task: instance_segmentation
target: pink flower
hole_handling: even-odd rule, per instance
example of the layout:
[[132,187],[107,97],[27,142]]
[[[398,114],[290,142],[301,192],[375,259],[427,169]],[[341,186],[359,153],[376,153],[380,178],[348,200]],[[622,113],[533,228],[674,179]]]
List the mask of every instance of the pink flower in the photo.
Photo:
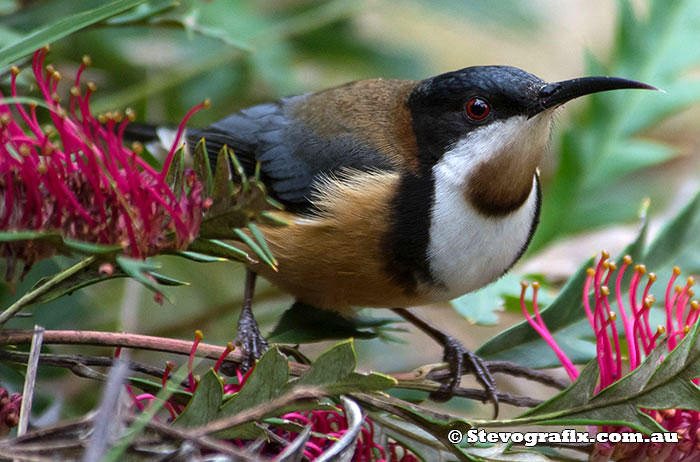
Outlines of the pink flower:
[[[590,268],[583,290],[583,305],[596,340],[596,354],[600,375],[596,393],[614,383],[629,371],[636,369],[655,347],[661,338],[666,338],[668,351],[672,351],[697,321],[700,310],[698,302],[692,299],[694,294],[691,288],[695,282],[692,276],[687,278],[685,285],[674,285],[681,271],[675,266],[666,287],[664,300],[665,324],[652,328],[649,317],[651,308],[656,300],[649,290],[658,278],[654,273],[647,273],[644,265],[633,266],[627,301],[623,295],[623,278],[633,262],[630,256],[624,256],[620,270],[604,251],[595,269]],[[689,460],[700,455],[700,412],[678,409],[661,410],[643,409],[645,413],[652,417],[666,430],[678,432],[681,438],[680,443],[613,444],[596,444],[591,460],[653,460],[666,461]],[[551,347],[573,382],[578,378],[579,372],[557,343],[540,316],[537,301],[538,283],[532,283],[534,319],[529,313],[525,299],[528,283],[522,282],[521,307],[528,322]],[[633,431],[629,428],[604,427],[602,431]],[[618,311],[613,311],[609,299],[612,294]],[[620,316],[622,330],[616,324],[617,312]],[[620,346],[627,343],[627,352],[623,351]],[[696,386],[699,381],[694,378],[693,382]],[[611,280],[614,285],[610,291]]]
[[[124,146],[123,135],[127,125],[134,116],[128,109],[125,116],[118,112],[111,112],[95,117],[90,111],[89,104],[96,87],[93,81],[81,86],[81,76],[90,59],[85,57],[77,73],[67,109],[63,107],[57,91],[61,76],[51,65],[43,66],[48,47],[35,51],[32,66],[34,79],[50,116],[50,123],[42,127],[37,116],[37,104],[24,104],[16,100],[0,99],[0,231],[31,231],[60,234],[63,238],[105,245],[120,245],[127,256],[142,258],[173,249],[184,249],[197,235],[205,203],[201,184],[191,170],[184,172],[181,190],[174,191],[165,181],[167,168],[172,161],[179,136],[169,153],[163,171],[156,171],[139,156],[139,148],[130,149]],[[8,280],[12,278],[17,261],[23,261],[25,273],[36,260],[51,256],[56,252],[55,244],[45,240],[3,242],[0,246],[0,255],[8,260]],[[16,80],[20,70],[12,67],[11,96],[18,99]],[[209,104],[205,102],[192,109],[182,122],[180,133],[190,115]]]
[[[315,460],[334,444],[349,429],[342,405],[338,407],[339,411],[318,410],[294,412],[283,415],[283,419],[305,426],[311,425],[312,435],[305,445],[304,456],[311,461]],[[371,418],[366,416],[358,438],[352,462],[419,462],[420,459],[407,448],[398,442],[390,440],[384,448],[374,440],[376,439],[374,424]],[[192,366],[197,348],[203,338],[203,333],[197,329],[188,360],[188,380],[184,390],[194,394],[199,384],[193,373]],[[253,367],[244,374],[239,370],[235,371],[235,382],[227,383],[226,377],[221,377],[224,395],[234,394],[241,390],[255,368]],[[132,407],[143,411],[149,403],[158,398],[150,392],[136,395],[130,385],[125,386],[132,399]],[[273,440],[260,449],[259,454],[266,456],[277,456],[283,448]],[[165,404],[172,421],[184,411],[185,407],[169,399]],[[271,428],[280,438],[292,443],[299,433],[279,428]],[[215,364],[214,371],[218,371],[224,360],[233,349],[233,345],[229,343]],[[167,363],[162,382],[165,389],[170,373],[174,368],[174,363]],[[240,448],[256,442],[252,440],[232,440]],[[119,348],[114,355],[119,356]]]
[[5,436],[10,432],[12,428],[17,426],[19,421],[19,417],[22,400],[22,395],[19,393],[14,393],[10,395],[6,389],[0,387],[0,436]]

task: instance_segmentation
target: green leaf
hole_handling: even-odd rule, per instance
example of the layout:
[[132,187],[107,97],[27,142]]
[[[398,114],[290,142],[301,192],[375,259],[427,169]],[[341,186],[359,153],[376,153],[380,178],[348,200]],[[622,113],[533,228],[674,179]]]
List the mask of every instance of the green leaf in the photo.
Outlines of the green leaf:
[[17,314],[23,308],[34,304],[46,294],[50,293],[53,289],[71,278],[77,273],[92,265],[95,261],[95,256],[87,256],[70,267],[44,279],[27,292],[6,309],[0,313],[0,326],[4,325],[7,321]]
[[700,190],[672,221],[666,224],[653,242],[649,247],[644,257],[644,262],[651,268],[657,268],[670,261],[675,257],[689,244],[694,242],[694,238],[700,234]]
[[193,167],[196,175],[200,182],[202,182],[204,192],[206,196],[212,196],[214,181],[209,158],[204,139],[202,137],[198,142],[195,148],[193,156]]
[[209,214],[215,215],[225,211],[229,205],[231,196],[233,192],[232,174],[231,173],[230,164],[227,159],[226,146],[223,146],[219,152],[216,164],[216,168],[213,181],[212,194],[213,205],[210,209]]
[[375,338],[382,335],[381,329],[392,324],[403,322],[398,318],[378,318],[363,316],[345,317],[334,311],[319,309],[309,305],[298,302],[284,312],[277,325],[267,337],[270,342],[295,344],[302,343],[312,343],[325,340],[356,338]]
[[365,373],[352,372],[349,375],[333,384],[325,385],[324,388],[328,394],[334,396],[356,392],[373,392],[386,390],[395,387],[398,382],[392,377],[384,374],[373,372],[365,374]]
[[18,41],[7,46],[0,50],[0,68],[5,68],[14,62],[47,44],[58,40],[72,33],[130,9],[145,2],[147,0],[117,0],[102,6],[86,10],[68,17],[61,18],[49,25],[36,29]]
[[521,279],[518,275],[510,273],[504,276],[497,281],[475,292],[469,293],[451,301],[452,306],[462,315],[467,318],[470,322],[481,325],[494,325],[498,323],[498,316],[497,311],[502,311],[504,298],[507,295],[514,295],[519,297],[519,283]]
[[214,370],[210,369],[201,379],[190,401],[184,411],[175,419],[174,424],[186,428],[191,428],[201,426],[213,420],[217,417],[223,398],[223,385],[220,379]]
[[[265,353],[258,361],[253,371],[240,391],[232,396],[222,407],[216,417],[218,419],[237,414],[245,410],[250,409],[270,401],[280,396],[289,378],[289,368],[286,358],[275,347]],[[248,423],[216,433],[218,437],[227,439],[238,438],[256,438],[262,431],[252,423]]]
[[107,245],[87,242],[72,240],[74,239],[64,238],[63,241],[64,245],[74,251],[84,254],[95,255],[116,253],[123,250],[122,246],[117,244],[113,245]]
[[149,272],[150,276],[154,278],[158,284],[169,286],[189,286],[190,283],[183,281],[167,276],[154,272]]
[[184,168],[184,144],[174,152],[165,178],[165,182],[170,188],[178,199],[180,198],[183,192],[183,186],[184,180],[183,176]]
[[[73,274],[69,277],[56,284],[49,290],[45,292],[40,296],[36,298],[35,303],[40,304],[47,303],[63,296],[70,295],[77,290],[94,284],[103,281],[118,277],[123,277],[127,275],[115,268],[115,272],[111,275],[101,275],[98,270],[102,262],[92,262],[90,265]],[[37,283],[34,287],[38,287],[45,282],[49,278],[44,278]]]
[[259,229],[256,224],[251,222],[247,227],[264,253],[268,258],[274,265],[274,266],[278,266],[279,264],[269,248],[265,239],[262,233]]
[[227,259],[223,258],[190,251],[178,251],[174,254],[196,262],[205,263],[220,262],[227,261]]
[[264,262],[274,270],[277,271],[277,267],[273,261],[261,247],[249,236],[242,230],[236,227],[233,231],[234,235],[245,244]]
[[221,409],[217,418],[234,415],[245,410],[270,401],[280,396],[289,378],[289,368],[287,360],[276,348],[270,348],[258,361],[253,371],[240,391],[232,396]]
[[143,4],[136,7],[131,11],[111,18],[105,21],[105,25],[116,26],[116,25],[123,26],[132,23],[138,23],[149,19],[179,4],[179,0],[150,0],[147,4]]
[[326,386],[335,384],[349,377],[354,371],[356,364],[356,358],[352,340],[347,340],[336,345],[325,352],[315,360],[305,374],[298,379],[290,383],[287,388],[294,386]]
[[152,262],[139,260],[130,258],[120,255],[116,257],[116,264],[130,277],[141,283],[143,285],[150,290],[158,294],[162,294],[170,303],[174,303],[173,299],[158,286],[155,278],[151,275],[152,271],[160,268],[160,265]]
[[198,238],[189,245],[188,249],[197,253],[223,258],[228,260],[239,261],[245,263],[254,264],[258,262],[250,257],[246,252],[222,241],[211,239],[206,239]]

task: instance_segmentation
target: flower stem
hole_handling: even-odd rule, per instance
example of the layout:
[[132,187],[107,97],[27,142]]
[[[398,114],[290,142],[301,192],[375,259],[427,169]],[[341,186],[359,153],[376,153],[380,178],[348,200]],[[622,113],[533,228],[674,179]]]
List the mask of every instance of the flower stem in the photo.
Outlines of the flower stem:
[[80,271],[86,268],[95,261],[95,256],[90,256],[83,259],[74,265],[63,271],[51,277],[43,283],[28,292],[0,314],[0,326],[2,326],[10,319],[25,307],[30,305],[36,301],[39,297],[47,293],[59,284]]

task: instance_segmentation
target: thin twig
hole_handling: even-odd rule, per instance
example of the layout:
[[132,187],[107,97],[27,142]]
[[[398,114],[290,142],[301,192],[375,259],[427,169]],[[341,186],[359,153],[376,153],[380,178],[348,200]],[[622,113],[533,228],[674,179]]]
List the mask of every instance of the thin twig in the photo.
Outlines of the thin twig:
[[[192,342],[188,341],[135,334],[92,331],[64,331],[57,330],[44,332],[44,344],[83,344],[103,346],[135,348],[186,355],[190,354]],[[397,388],[413,389],[430,392],[438,389],[440,384],[433,380],[440,378],[447,371],[435,370],[440,364],[417,369],[409,373],[392,374],[398,381]],[[493,361],[486,364],[495,372],[506,372],[516,376],[525,377],[558,388],[567,386],[564,381],[552,377],[545,373],[505,361]],[[89,365],[109,365],[106,359],[76,356],[72,358],[57,355],[47,357],[47,361],[57,360],[56,365],[68,367],[75,373],[83,377],[104,379],[96,376],[97,372],[85,367]],[[2,330],[0,334],[0,344],[22,344],[31,341],[32,331],[22,330]],[[499,400],[505,403],[523,407],[534,407],[542,402],[532,398],[503,393],[498,393]],[[224,351],[223,347],[200,342],[195,355],[211,359],[218,359]],[[456,388],[455,396],[483,401],[485,397],[483,390],[464,388]],[[298,377],[308,370],[308,365],[290,362],[290,373]],[[133,369],[155,376],[162,376],[162,370],[134,364]],[[234,349],[224,361],[239,364],[242,359],[242,352]],[[16,356],[20,353],[0,351],[0,358]]]
[[191,428],[190,433],[196,436],[200,436],[215,432],[256,420],[258,420],[275,411],[296,401],[307,399],[316,399],[328,396],[323,388],[315,387],[298,387],[283,395],[260,405],[240,412],[236,414],[218,419],[199,427]]
[[44,328],[36,324],[33,333],[24,385],[17,433],[18,437],[24,435],[27,431],[29,418],[31,414],[32,404],[34,393],[37,373],[41,348],[43,342]]
[[[242,457],[245,461],[257,462],[265,462],[260,459],[236,448],[229,443],[209,437],[205,435],[195,435],[191,429],[183,429],[176,426],[167,425],[157,421],[153,420],[146,423],[146,427],[160,434],[176,440],[189,441],[201,448],[218,452],[233,457],[235,461]],[[129,416],[126,421],[131,424],[139,417],[137,416]]]
[[[193,341],[173,339],[136,334],[93,331],[59,330],[45,331],[44,344],[64,344],[87,345],[130,348],[164,352],[185,355],[189,355]],[[0,345],[7,344],[25,344],[31,341],[32,331],[7,329],[0,331]],[[224,353],[225,348],[205,343],[200,343],[196,351],[195,356],[216,360]],[[235,349],[229,353],[224,361],[239,364],[243,361],[243,353],[240,349]],[[296,363],[290,363],[290,373],[297,376],[302,375],[309,367]]]
[[[562,390],[566,388],[572,384],[567,380],[554,377],[544,372],[514,363],[510,361],[505,361],[500,360],[496,361],[485,361],[485,364],[492,373],[504,373],[512,376],[525,378],[542,384],[548,386]],[[436,370],[427,375],[432,380],[440,380],[449,376],[449,371],[445,370]]]
[[[41,353],[39,361],[40,365],[60,367],[71,369],[78,365],[85,366],[112,367],[115,361],[114,357],[82,355],[56,354]],[[165,369],[131,360],[126,363],[130,370],[152,376],[158,378],[162,378],[165,373]],[[29,353],[0,349],[0,361],[6,361],[26,364],[29,356]]]

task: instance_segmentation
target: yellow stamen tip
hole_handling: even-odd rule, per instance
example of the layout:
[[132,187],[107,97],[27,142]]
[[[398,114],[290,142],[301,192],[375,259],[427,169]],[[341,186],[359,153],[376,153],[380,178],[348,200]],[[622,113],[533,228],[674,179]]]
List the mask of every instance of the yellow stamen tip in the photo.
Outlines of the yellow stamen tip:
[[589,276],[594,276],[595,274],[595,270],[592,268],[588,268],[586,271]]
[[539,282],[538,281],[534,281],[532,284],[533,289],[537,289],[536,290],[540,288],[541,286]]
[[681,274],[681,271],[679,267],[678,266],[674,266],[673,269],[673,274],[677,276]]
[[666,331],[665,327],[661,325],[658,325],[657,328],[657,334],[662,335],[663,335]]
[[91,57],[88,55],[84,55],[82,58],[82,62],[86,67],[91,65]]
[[10,69],[11,73],[16,76],[21,72],[18,66],[13,65]]
[[202,340],[204,337],[204,335],[202,331],[200,330],[196,330],[195,333],[195,339],[200,340]]
[[653,283],[656,282],[657,278],[657,275],[655,273],[651,272],[648,276],[649,280]]
[[211,100],[208,98],[207,98],[203,100],[202,104],[203,108],[209,108],[211,105]]
[[632,263],[632,257],[629,255],[625,255],[623,258],[623,262],[628,265]]
[[604,260],[608,259],[610,256],[609,252],[608,252],[604,250],[601,253],[601,258]]
[[606,286],[602,286],[600,290],[600,293],[605,296],[608,296],[610,293],[610,291],[608,287]]

